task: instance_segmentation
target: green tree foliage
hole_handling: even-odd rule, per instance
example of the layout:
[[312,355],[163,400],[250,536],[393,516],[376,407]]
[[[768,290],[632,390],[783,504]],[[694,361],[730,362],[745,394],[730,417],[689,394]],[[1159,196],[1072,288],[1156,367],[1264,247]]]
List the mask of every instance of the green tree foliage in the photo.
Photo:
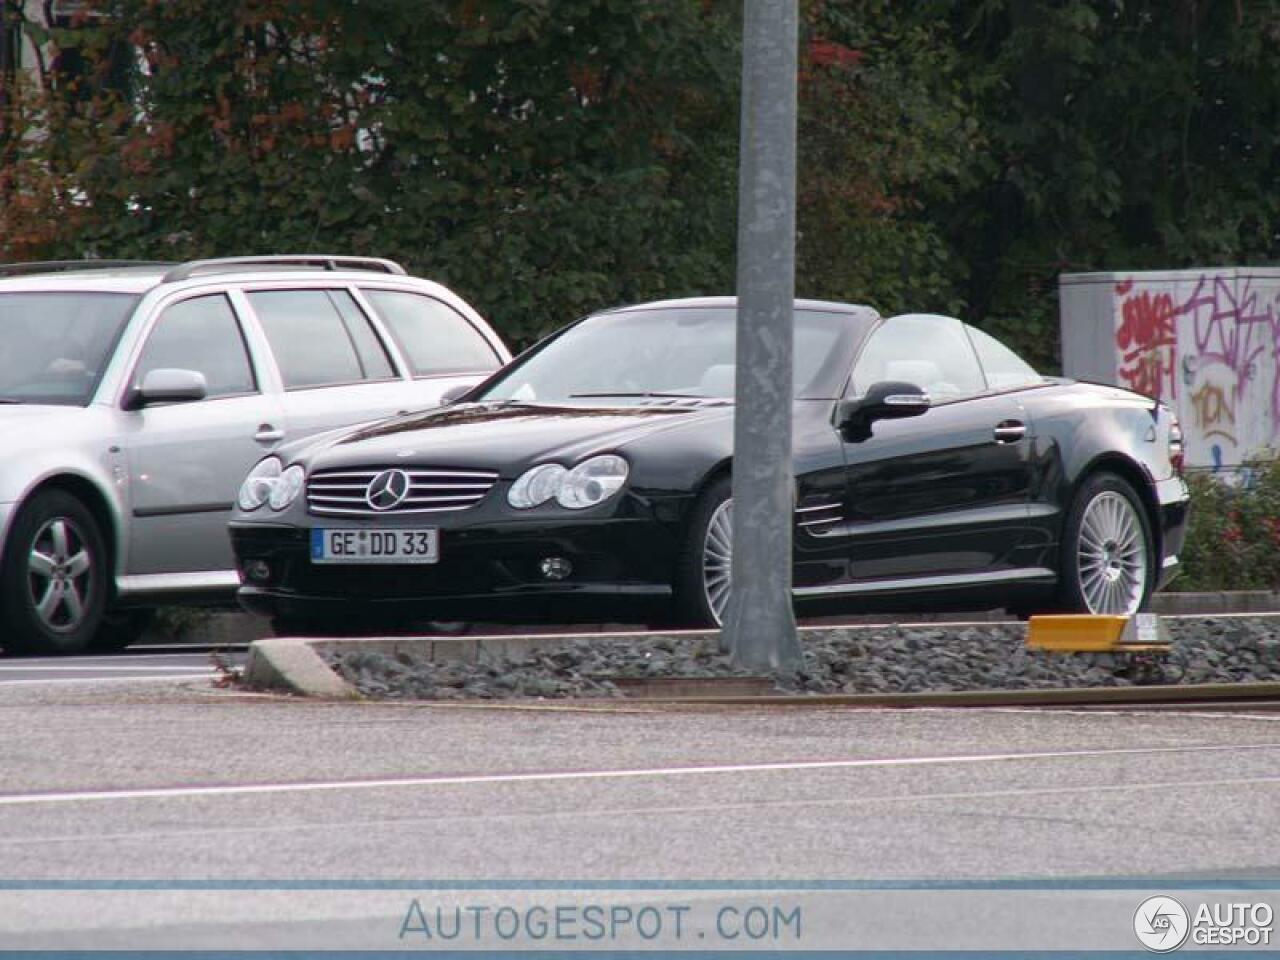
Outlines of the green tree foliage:
[[[587,310],[617,302],[730,286],[735,168],[737,48],[734,20],[711,6],[641,0],[481,0],[357,3],[340,0],[119,0],[78,41],[100,53],[124,31],[140,55],[133,99],[140,109],[136,122],[116,126],[110,149],[91,151],[77,167],[87,215],[74,242],[100,255],[180,258],[236,252],[317,249],[391,256],[462,291],[517,341],[526,341]],[[100,116],[119,108],[107,95],[92,103]]]
[[945,26],[947,57],[957,57],[966,80],[962,94],[980,123],[984,153],[975,157],[966,188],[930,211],[964,262],[966,275],[961,291],[970,317],[1015,341],[1049,367],[1057,347],[1056,276],[1063,271],[1169,268],[1275,261],[1280,255],[1280,144],[1274,119],[1280,106],[1280,4],[1275,0],[1237,0],[1229,4],[1189,0],[921,0],[900,10],[907,23]]
[[[24,82],[0,78],[0,257],[103,255],[175,258],[251,252],[325,250],[390,256],[463,292],[516,343],[524,343],[588,310],[624,301],[732,290],[735,237],[740,0],[95,0],[88,15],[48,31],[28,15],[25,27],[48,61]],[[1280,254],[1280,138],[1273,118],[1280,112],[1280,0],[912,0],[803,0],[797,288],[800,294],[869,303],[883,311],[954,311],[1002,336],[1049,370],[1057,364],[1056,276],[1064,270],[1159,268],[1274,261]],[[0,0],[10,18],[35,1]]]

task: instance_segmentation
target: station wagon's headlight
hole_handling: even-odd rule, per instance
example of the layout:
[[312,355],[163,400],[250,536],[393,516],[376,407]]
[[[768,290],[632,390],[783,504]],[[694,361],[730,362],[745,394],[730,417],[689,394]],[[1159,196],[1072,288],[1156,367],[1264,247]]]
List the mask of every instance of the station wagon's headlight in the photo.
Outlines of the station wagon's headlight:
[[571,509],[582,509],[597,505],[610,497],[620,489],[626,480],[629,468],[626,460],[616,455],[603,455],[588,460],[578,465],[566,475],[556,496],[557,501],[561,506]]
[[568,472],[564,467],[558,464],[541,464],[530,469],[521,475],[512,485],[508,493],[508,501],[510,505],[519,509],[531,508],[546,502],[556,497]]
[[288,507],[298,496],[304,485],[305,473],[302,467],[296,464],[287,468],[272,485],[268,498],[270,507],[276,511],[281,511]]
[[240,509],[247,512],[258,509],[270,498],[272,490],[282,473],[282,463],[278,458],[270,457],[260,462],[252,469],[240,488],[238,502]]

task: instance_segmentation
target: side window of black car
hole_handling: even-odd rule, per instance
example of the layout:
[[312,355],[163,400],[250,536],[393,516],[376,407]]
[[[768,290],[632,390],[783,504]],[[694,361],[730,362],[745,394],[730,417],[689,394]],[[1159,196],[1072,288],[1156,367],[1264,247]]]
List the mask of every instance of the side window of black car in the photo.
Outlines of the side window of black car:
[[851,388],[852,395],[861,395],[874,383],[885,381],[909,382],[923,388],[935,404],[981,394],[986,388],[981,368],[962,324],[954,318],[932,315],[904,315],[887,319],[868,339],[854,367]]
[[188,299],[169,307],[160,315],[148,337],[134,375],[134,383],[140,383],[145,374],[154,369],[173,368],[199,371],[205,376],[208,398],[254,393],[257,388],[244,339],[236,316],[226,296],[219,294]]
[[966,326],[966,330],[978,355],[989,388],[994,391],[1014,389],[1018,387],[1043,383],[1043,378],[1014,352],[992,336],[972,326]]

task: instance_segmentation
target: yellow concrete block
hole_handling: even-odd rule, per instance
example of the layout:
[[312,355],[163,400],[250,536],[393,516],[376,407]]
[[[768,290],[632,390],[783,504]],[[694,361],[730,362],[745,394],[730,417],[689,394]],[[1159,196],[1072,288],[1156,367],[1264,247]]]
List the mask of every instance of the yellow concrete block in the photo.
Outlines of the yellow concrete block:
[[1028,648],[1073,652],[1112,652],[1118,647],[1129,617],[1121,615],[1038,615],[1030,618],[1027,629],[1026,644]]

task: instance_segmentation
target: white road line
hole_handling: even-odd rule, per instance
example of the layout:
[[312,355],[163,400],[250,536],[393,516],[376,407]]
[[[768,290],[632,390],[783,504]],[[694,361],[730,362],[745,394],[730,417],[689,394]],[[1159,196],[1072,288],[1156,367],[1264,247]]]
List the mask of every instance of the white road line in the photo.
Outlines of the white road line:
[[[207,650],[192,650],[186,653],[124,653],[100,655],[100,657],[6,657],[0,660],[0,667],[18,667],[59,666],[71,663],[100,663],[118,667],[120,664],[137,662],[137,660],[170,660],[198,658],[209,658],[212,653]],[[236,649],[231,653],[239,653]]]
[[200,665],[187,663],[188,664],[154,665],[150,666],[140,665],[136,666],[114,665],[80,665],[72,664],[52,666],[11,666],[0,664],[0,676],[9,673],[34,673],[87,672],[136,672],[153,673],[178,670],[190,670]]
[[[811,799],[648,805],[637,807],[601,807],[450,814],[438,813],[390,818],[347,819],[296,823],[256,823],[251,826],[208,825],[187,829],[140,830],[110,833],[86,833],[0,837],[0,849],[66,843],[86,846],[90,844],[182,839],[215,835],[261,835],[270,833],[331,832],[337,827],[368,829],[391,828],[402,832],[413,824],[469,823],[599,819],[661,815],[710,815],[720,819],[728,812],[748,812],[765,809],[793,809],[915,804],[939,801],[991,800],[1121,793],[1125,792],[1215,789],[1231,787],[1280,786],[1280,776],[1193,781],[1166,781],[1098,784],[1085,786],[1018,788],[1000,790],[834,796]],[[1126,826],[1117,820],[1116,827]]]
[[7,680],[0,677],[0,689],[17,686],[52,685],[95,683],[144,683],[194,679],[208,679],[218,675],[218,671],[212,670],[202,673],[168,674],[161,676],[103,677],[90,677]]
[[0,795],[0,806],[5,806],[119,800],[157,799],[399,788],[655,778],[732,773],[740,774],[800,771],[964,765],[997,762],[1199,753],[1280,750],[1280,743],[1108,749],[1087,751],[1063,751],[849,760],[773,762],[769,763],[623,769],[591,771],[557,771],[461,775],[440,775],[404,778],[215,785],[195,787],[167,787]]

